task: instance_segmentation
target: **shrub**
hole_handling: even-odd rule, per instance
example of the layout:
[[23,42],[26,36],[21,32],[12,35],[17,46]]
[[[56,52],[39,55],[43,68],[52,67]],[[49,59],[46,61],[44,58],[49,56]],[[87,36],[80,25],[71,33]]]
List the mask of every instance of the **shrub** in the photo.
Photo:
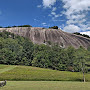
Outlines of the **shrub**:
[[48,27],[54,29],[58,29],[58,26],[54,26],[52,27]]

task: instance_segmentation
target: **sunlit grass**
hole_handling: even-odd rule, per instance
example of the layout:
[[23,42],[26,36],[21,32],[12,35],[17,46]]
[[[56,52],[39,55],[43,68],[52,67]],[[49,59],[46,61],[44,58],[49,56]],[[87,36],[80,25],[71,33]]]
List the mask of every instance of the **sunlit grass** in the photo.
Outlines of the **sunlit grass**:
[[68,82],[64,81],[63,82],[61,81],[8,81],[6,86],[5,86],[1,88],[0,89],[1,90],[90,90],[90,82],[85,83],[81,82],[73,82],[69,81],[71,82],[67,81]]
[[[6,80],[21,81],[83,81],[83,77],[82,73],[76,72],[61,71],[54,70],[41,68],[28,66],[14,66],[16,65],[12,66],[13,67],[9,66],[10,68],[10,70],[4,71],[4,72],[0,74],[0,80]],[[90,74],[85,74],[86,80],[86,81],[90,81]]]
[[0,64],[0,70],[5,68],[10,66],[7,65],[4,65]]

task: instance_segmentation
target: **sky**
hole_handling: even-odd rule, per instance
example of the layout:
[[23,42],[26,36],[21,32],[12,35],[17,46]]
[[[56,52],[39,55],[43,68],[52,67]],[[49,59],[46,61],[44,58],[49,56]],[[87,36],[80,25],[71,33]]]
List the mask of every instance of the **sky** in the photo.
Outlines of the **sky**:
[[63,31],[71,33],[76,32],[81,32],[79,33],[90,35],[90,0],[0,0],[0,26],[4,26],[3,27],[7,26],[22,25],[26,25],[28,24],[34,27],[42,27],[49,28],[47,27],[57,26],[63,30]]

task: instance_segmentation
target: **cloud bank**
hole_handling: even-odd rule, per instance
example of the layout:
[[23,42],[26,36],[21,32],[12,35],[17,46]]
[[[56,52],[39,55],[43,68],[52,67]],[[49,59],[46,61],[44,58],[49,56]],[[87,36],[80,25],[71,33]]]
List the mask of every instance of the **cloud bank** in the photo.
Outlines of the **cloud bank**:
[[64,26],[64,31],[67,31],[68,32],[68,30],[66,30],[66,28],[70,28],[70,26],[75,26],[72,28],[74,29],[70,31],[69,29],[69,31],[72,32],[77,32],[78,31],[79,33],[80,30],[84,31],[88,29],[89,28],[89,24],[85,21],[87,21],[87,17],[86,16],[88,12],[90,9],[90,0],[62,0],[62,1],[64,4],[63,9],[64,7],[65,11],[63,11],[63,14],[66,16],[67,20],[66,24],[67,24],[65,28]]
[[46,9],[46,7],[51,8],[51,6],[55,4],[56,0],[43,0],[43,5]]
[[79,32],[82,34],[86,34],[86,35],[90,36],[90,31],[85,31],[87,32]]
[[[50,16],[52,19],[52,21],[61,21],[62,17],[61,19],[62,15],[65,16],[65,20],[63,20],[67,22],[64,23],[64,27],[61,28],[64,30],[64,31],[72,33],[75,32],[80,32],[84,31],[83,32],[88,30],[89,32],[90,28],[90,20],[87,19],[90,19],[89,17],[90,7],[90,0],[42,0],[43,7],[49,9],[51,9],[51,12],[47,15]],[[55,3],[57,2],[60,3],[60,7],[56,6],[58,5],[55,6]],[[58,11],[61,10],[61,8],[62,8],[62,9],[63,10],[58,13],[56,13],[57,9]],[[61,6],[61,2],[63,5],[62,7]],[[63,26],[63,22],[62,25]]]
[[80,31],[80,28],[78,26],[74,25],[69,25],[64,27],[64,31],[70,32],[70,33],[74,32],[75,29],[75,33],[76,32]]

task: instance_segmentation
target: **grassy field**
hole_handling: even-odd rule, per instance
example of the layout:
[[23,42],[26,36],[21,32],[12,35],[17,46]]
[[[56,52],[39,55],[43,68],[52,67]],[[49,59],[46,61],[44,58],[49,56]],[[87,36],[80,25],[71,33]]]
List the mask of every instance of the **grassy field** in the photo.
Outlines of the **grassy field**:
[[[76,72],[59,71],[55,70],[41,68],[26,66],[22,66],[8,65],[0,65],[0,80],[16,81],[83,81],[83,77],[82,73]],[[86,81],[90,81],[90,74],[85,74],[86,80]]]
[[90,82],[85,83],[81,82],[71,82],[67,81],[69,82],[63,81],[65,82],[61,81],[63,82],[59,81],[8,81],[6,86],[0,88],[0,90],[90,90]]

